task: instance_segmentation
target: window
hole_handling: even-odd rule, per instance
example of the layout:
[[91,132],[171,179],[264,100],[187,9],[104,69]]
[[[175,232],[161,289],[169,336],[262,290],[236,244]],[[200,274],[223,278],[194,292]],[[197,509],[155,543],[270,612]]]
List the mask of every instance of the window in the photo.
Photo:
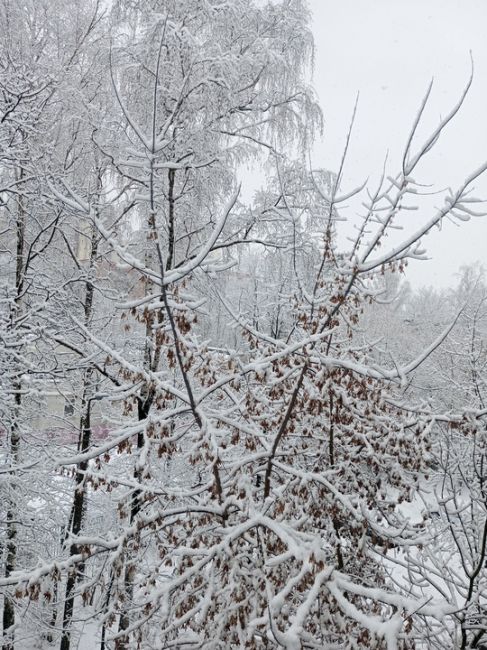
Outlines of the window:
[[65,398],[64,407],[64,416],[66,417],[70,417],[74,415],[75,405],[75,401],[74,397],[67,397]]

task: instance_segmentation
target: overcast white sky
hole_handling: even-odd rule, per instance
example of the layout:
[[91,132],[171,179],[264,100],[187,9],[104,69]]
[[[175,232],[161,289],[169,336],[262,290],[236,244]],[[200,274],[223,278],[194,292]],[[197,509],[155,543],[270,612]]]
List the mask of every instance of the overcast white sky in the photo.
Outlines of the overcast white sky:
[[[393,173],[420,102],[430,81],[434,77],[433,92],[427,113],[427,129],[436,124],[440,116],[448,112],[467,82],[470,72],[470,50],[473,54],[475,69],[474,82],[461,113],[447,131],[416,180],[440,187],[454,186],[487,159],[487,0],[309,0],[313,16],[313,28],[316,44],[314,83],[325,117],[324,140],[316,145],[315,165],[337,170],[357,91],[360,91],[359,107],[345,180],[349,188],[368,177],[376,179],[382,167],[385,155],[389,151],[389,172]],[[448,224],[441,233],[432,234],[424,241],[433,260],[411,264],[408,276],[414,286],[427,285],[445,286],[452,284],[459,266],[477,260],[487,265],[487,217],[456,226]],[[476,183],[477,195],[487,199],[487,176]],[[411,218],[428,218],[431,202],[428,208]]]

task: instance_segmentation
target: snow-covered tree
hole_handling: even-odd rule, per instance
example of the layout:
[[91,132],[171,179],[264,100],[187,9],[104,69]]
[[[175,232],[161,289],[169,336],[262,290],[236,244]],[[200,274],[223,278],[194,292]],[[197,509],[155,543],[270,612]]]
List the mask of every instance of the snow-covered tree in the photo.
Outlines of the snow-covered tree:
[[[472,293],[469,304],[434,293],[408,296],[399,279],[409,259],[423,259],[422,237],[447,218],[465,220],[477,209],[469,190],[486,165],[469,176],[415,232],[389,237],[421,200],[420,165],[461,106],[465,95],[424,142],[417,143],[423,103],[408,138],[400,170],[373,188],[347,189],[342,185],[348,150],[337,173],[308,169],[305,153],[321,117],[307,79],[313,49],[303,0],[264,3],[253,0],[119,0],[68,7],[47,2],[2,5],[4,23],[15,21],[20,40],[5,45],[0,143],[2,150],[1,197],[6,223],[1,232],[5,283],[1,305],[0,376],[4,507],[2,587],[5,649],[11,650],[39,628],[37,643],[59,642],[61,650],[69,650],[88,623],[100,648],[378,648],[438,647],[451,641],[462,647],[481,647],[484,622],[482,610],[485,515],[483,464],[484,299],[466,274],[460,293]],[[55,438],[36,428],[28,414],[49,398],[34,376],[69,398]],[[250,206],[243,204],[238,181],[243,166],[266,157],[269,180]],[[340,236],[347,201],[362,192],[364,212],[355,224],[353,242]],[[435,512],[407,515],[428,492],[436,494]],[[38,537],[32,534],[31,511],[38,507]],[[104,424],[104,437],[96,435],[96,413]],[[19,65],[13,52],[27,52],[30,58]],[[443,359],[462,359],[452,371]],[[460,563],[448,568],[446,553]]]

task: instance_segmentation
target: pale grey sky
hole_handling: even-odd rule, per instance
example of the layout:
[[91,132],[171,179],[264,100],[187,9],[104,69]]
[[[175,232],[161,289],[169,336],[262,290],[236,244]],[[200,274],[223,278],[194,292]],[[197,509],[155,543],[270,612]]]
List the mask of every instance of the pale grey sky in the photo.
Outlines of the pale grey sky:
[[[350,188],[369,176],[373,182],[381,171],[385,155],[389,151],[389,172],[393,173],[419,105],[430,80],[434,78],[433,92],[427,113],[426,127],[430,128],[449,111],[467,82],[470,72],[470,50],[474,59],[475,71],[473,85],[461,113],[450,126],[416,179],[439,187],[454,186],[487,159],[487,0],[309,0],[316,44],[314,82],[325,116],[325,134],[322,142],[317,143],[314,159],[316,165],[337,169],[357,92],[360,91],[359,107],[345,179]],[[408,275],[414,286],[431,284],[445,286],[454,282],[453,275],[460,265],[478,260],[487,265],[487,217],[457,226],[448,223],[441,233],[434,233],[424,240],[433,261],[412,263]],[[477,185],[477,195],[487,199],[487,175]],[[427,218],[431,212],[426,210],[411,219]]]

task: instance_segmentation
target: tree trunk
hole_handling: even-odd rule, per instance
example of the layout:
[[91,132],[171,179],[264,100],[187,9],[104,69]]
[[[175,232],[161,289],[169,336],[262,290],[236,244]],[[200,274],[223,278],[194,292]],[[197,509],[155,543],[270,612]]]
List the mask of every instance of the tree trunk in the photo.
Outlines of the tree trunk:
[[[15,330],[21,307],[25,268],[24,254],[25,242],[25,226],[26,212],[24,202],[24,197],[20,194],[17,205],[15,285],[14,298],[10,314],[10,327],[11,331]],[[6,517],[7,539],[6,550],[5,577],[9,577],[15,570],[17,561],[17,530],[18,509],[14,486],[11,484]],[[14,402],[10,422],[10,456],[12,468],[18,463],[20,452],[20,434],[19,419],[22,400],[20,372],[18,368],[13,375],[12,388]],[[13,600],[9,593],[5,593],[4,598],[3,621],[3,650],[14,650],[14,637],[12,629],[15,624],[15,612]],[[23,179],[24,173],[22,169],[18,173],[19,182]]]
[[[5,567],[5,577],[9,577],[14,571],[16,567],[17,555],[17,525],[16,521],[18,517],[16,505],[15,493],[9,496],[9,504],[6,517],[7,521],[7,542],[6,547],[7,553]],[[14,386],[15,394],[15,406],[13,416],[13,420],[10,431],[10,453],[12,466],[16,465],[19,459],[20,445],[20,436],[18,424],[18,417],[21,404],[20,382],[16,382]],[[13,600],[9,594],[5,593],[4,598],[3,621],[3,650],[14,650],[13,633],[9,633],[9,629],[13,627],[15,623],[15,612]],[[10,490],[13,489],[11,485]]]
[[[76,537],[81,531],[85,512],[86,498],[85,473],[88,467],[88,461],[82,461],[77,467],[75,478],[75,488],[67,534]],[[89,449],[91,442],[91,398],[95,372],[90,366],[85,371],[83,378],[80,425],[80,434],[78,446],[78,450],[81,454]],[[71,638],[71,623],[74,609],[75,589],[78,577],[83,568],[81,565],[72,569],[67,577],[64,606],[60,650],[69,650]],[[86,285],[84,308],[84,316],[85,326],[89,326],[93,308],[94,286],[91,280]],[[99,240],[95,228],[93,228],[91,237],[90,272],[94,269]],[[79,553],[79,549],[77,543],[72,543],[69,552],[71,557]]]

